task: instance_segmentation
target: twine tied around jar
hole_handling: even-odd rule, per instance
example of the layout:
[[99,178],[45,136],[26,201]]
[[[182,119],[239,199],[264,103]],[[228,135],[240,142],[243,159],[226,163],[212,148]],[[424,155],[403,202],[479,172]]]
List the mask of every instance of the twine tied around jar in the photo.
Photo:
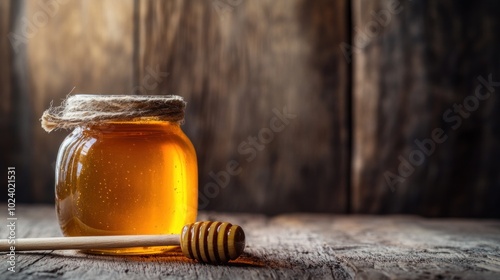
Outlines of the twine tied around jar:
[[104,122],[129,121],[139,118],[150,118],[156,120],[175,122],[181,123],[184,119],[184,112],[186,104],[182,97],[174,95],[158,95],[154,96],[132,95],[86,95],[78,94],[69,97],[63,101],[61,105],[54,107],[51,102],[50,108],[45,111],[41,118],[41,125],[44,130],[48,132],[59,129],[71,129],[81,125],[91,125]]

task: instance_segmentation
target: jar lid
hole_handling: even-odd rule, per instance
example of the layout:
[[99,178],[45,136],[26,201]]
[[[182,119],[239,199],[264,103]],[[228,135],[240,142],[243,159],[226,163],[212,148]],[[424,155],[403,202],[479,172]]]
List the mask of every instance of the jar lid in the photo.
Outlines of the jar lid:
[[186,103],[181,96],[171,95],[104,95],[76,94],[65,99],[60,106],[54,107],[51,101],[50,108],[43,113],[41,120],[42,127],[48,132],[59,129],[70,129],[83,124],[95,124],[110,121],[127,121],[139,118],[152,118],[159,120],[174,122],[182,122],[184,119],[184,112]]

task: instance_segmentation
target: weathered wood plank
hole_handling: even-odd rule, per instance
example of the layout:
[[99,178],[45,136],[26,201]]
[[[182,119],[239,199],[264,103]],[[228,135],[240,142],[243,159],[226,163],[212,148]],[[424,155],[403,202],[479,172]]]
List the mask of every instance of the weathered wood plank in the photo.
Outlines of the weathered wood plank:
[[[139,43],[137,84],[150,77],[149,68],[170,74],[147,89],[144,85],[138,92],[142,94],[181,94],[189,102],[184,128],[198,152],[200,180],[200,208],[229,211],[252,211],[270,213],[293,211],[312,211],[345,212],[347,208],[347,193],[350,162],[349,152],[348,97],[348,68],[339,49],[334,47],[347,39],[347,1],[320,1],[292,0],[261,1],[139,1],[139,25],[135,40]],[[218,183],[209,173],[224,172],[232,159],[241,167],[239,175],[228,176],[228,183]],[[282,122],[275,116],[284,112],[295,116]]]
[[[11,10],[10,1],[0,1],[0,101],[0,131],[8,131],[12,128],[11,123],[12,108],[10,107],[12,94],[11,87],[11,76],[12,68],[10,46],[8,35],[10,31],[10,18]],[[8,150],[12,149],[13,137],[0,137],[0,147],[4,147]],[[3,152],[1,157],[4,160],[0,160],[0,169],[4,171],[11,160],[11,155]]]
[[[199,219],[224,220],[243,225],[247,236],[247,246],[242,257],[226,266],[203,265],[187,259],[178,251],[158,256],[124,256],[120,257],[87,255],[74,251],[65,251],[17,253],[17,273],[5,274],[10,279],[34,279],[56,277],[64,279],[124,279],[174,278],[191,279],[195,278],[210,279],[310,279],[498,279],[500,275],[500,220],[425,219],[414,216],[344,216],[300,214],[286,215],[269,218],[261,215],[227,214],[203,212]],[[53,207],[18,205],[17,237],[60,236]],[[2,260],[0,270],[5,272],[9,264]],[[8,236],[4,225],[0,230],[1,236]]]
[[115,1],[40,1],[13,1],[20,6],[24,6],[16,16],[18,24],[15,33],[20,38],[13,49],[17,52],[15,59],[21,66],[15,72],[17,82],[16,99],[9,105],[16,109],[17,123],[14,132],[19,140],[18,160],[14,162],[23,178],[19,183],[19,198],[23,201],[50,202],[54,200],[53,188],[54,184],[54,165],[59,145],[68,132],[64,131],[47,134],[41,129],[39,119],[52,100],[57,104],[75,87],[75,92],[86,93],[103,93],[116,94],[131,93],[133,88],[132,78],[133,72],[133,0],[120,1],[118,6]]
[[500,100],[494,93],[482,101],[475,96],[477,86],[482,86],[480,93],[486,96],[488,92],[478,76],[487,79],[491,73],[493,81],[500,81],[500,39],[492,34],[500,33],[500,23],[497,19],[500,11],[500,4],[495,1],[462,2],[458,1],[398,1],[386,0],[372,1],[354,0],[353,5],[354,84],[353,201],[354,213],[412,213],[433,216],[500,217],[500,181],[498,176],[500,131],[498,127],[500,118]]
[[8,35],[10,31],[10,1],[1,1],[0,4],[0,62],[0,98],[2,101],[0,105],[0,120],[2,127],[6,124],[3,123],[10,113],[10,109],[11,86],[10,88],[11,80],[11,59],[10,44],[8,39]]
[[[38,117],[52,99],[58,101],[75,85],[80,92],[182,94],[190,101],[185,129],[197,148],[200,159],[200,193],[205,196],[208,183],[218,183],[208,174],[223,171],[230,160],[236,160],[242,167],[240,175],[230,176],[228,187],[212,189],[219,192],[205,209],[252,211],[272,213],[287,211],[318,211],[341,212],[347,208],[349,167],[348,82],[347,66],[338,45],[348,41],[346,1],[307,1],[303,0],[257,1],[127,1],[117,7],[112,1],[58,1],[58,8],[42,6],[52,1],[20,1],[2,1],[0,8],[0,33],[8,32],[8,16],[14,15],[14,32],[23,32],[22,20],[37,22],[27,44],[23,43],[11,62],[4,63],[5,51],[10,48],[6,36],[0,37],[0,79],[15,81],[11,84],[0,81],[0,122],[12,124],[7,137],[0,139],[0,164],[17,165],[23,177],[18,195],[22,201],[53,201],[53,162],[60,142],[66,133],[61,132],[48,136],[39,128]],[[455,128],[458,114],[452,111],[453,121],[443,119],[443,114],[475,92],[479,74],[497,81],[500,68],[498,46],[498,2],[485,0],[470,4],[453,1],[435,2],[395,1],[403,10],[390,13],[390,19],[383,19],[391,0],[367,1],[355,0],[353,4],[354,31],[372,29],[375,35],[361,35],[369,42],[354,53],[354,121],[353,204],[355,213],[418,213],[429,215],[500,217],[500,192],[497,168],[500,151],[496,144],[500,139],[498,98],[493,94]],[[417,146],[413,140],[429,138],[434,128],[443,128],[447,138],[424,163],[391,190],[384,176],[389,171],[399,176],[400,154],[405,160]],[[285,105],[296,117],[266,145],[250,146],[248,137],[266,136],[275,109],[282,110]],[[14,73],[9,79],[5,69],[10,67]]]

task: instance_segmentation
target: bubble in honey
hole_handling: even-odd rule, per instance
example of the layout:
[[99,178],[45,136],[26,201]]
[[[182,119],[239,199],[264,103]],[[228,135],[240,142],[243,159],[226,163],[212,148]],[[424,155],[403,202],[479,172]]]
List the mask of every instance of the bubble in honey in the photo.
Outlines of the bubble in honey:
[[[122,123],[114,123],[113,130],[100,131],[98,126],[78,128],[65,139],[60,148],[58,159],[59,168],[56,173],[56,201],[60,225],[65,236],[143,234],[179,234],[183,225],[196,221],[197,197],[197,167],[195,151],[190,141],[184,134],[178,125],[166,122],[151,121],[136,123],[132,122]],[[129,249],[100,250],[105,253],[154,253],[161,249],[149,248],[133,248]]]

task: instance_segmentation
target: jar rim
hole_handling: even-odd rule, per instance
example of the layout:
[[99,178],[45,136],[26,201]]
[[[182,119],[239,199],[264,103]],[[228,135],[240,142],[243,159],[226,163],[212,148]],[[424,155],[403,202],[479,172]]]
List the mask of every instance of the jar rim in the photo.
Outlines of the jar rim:
[[111,121],[127,121],[139,118],[153,118],[166,121],[183,123],[184,118],[184,114],[186,103],[181,96],[173,95],[116,95],[84,94],[75,94],[64,100],[60,106],[54,107],[52,106],[44,112],[41,119],[43,128],[48,132],[60,128],[69,129],[84,124],[93,124]]

